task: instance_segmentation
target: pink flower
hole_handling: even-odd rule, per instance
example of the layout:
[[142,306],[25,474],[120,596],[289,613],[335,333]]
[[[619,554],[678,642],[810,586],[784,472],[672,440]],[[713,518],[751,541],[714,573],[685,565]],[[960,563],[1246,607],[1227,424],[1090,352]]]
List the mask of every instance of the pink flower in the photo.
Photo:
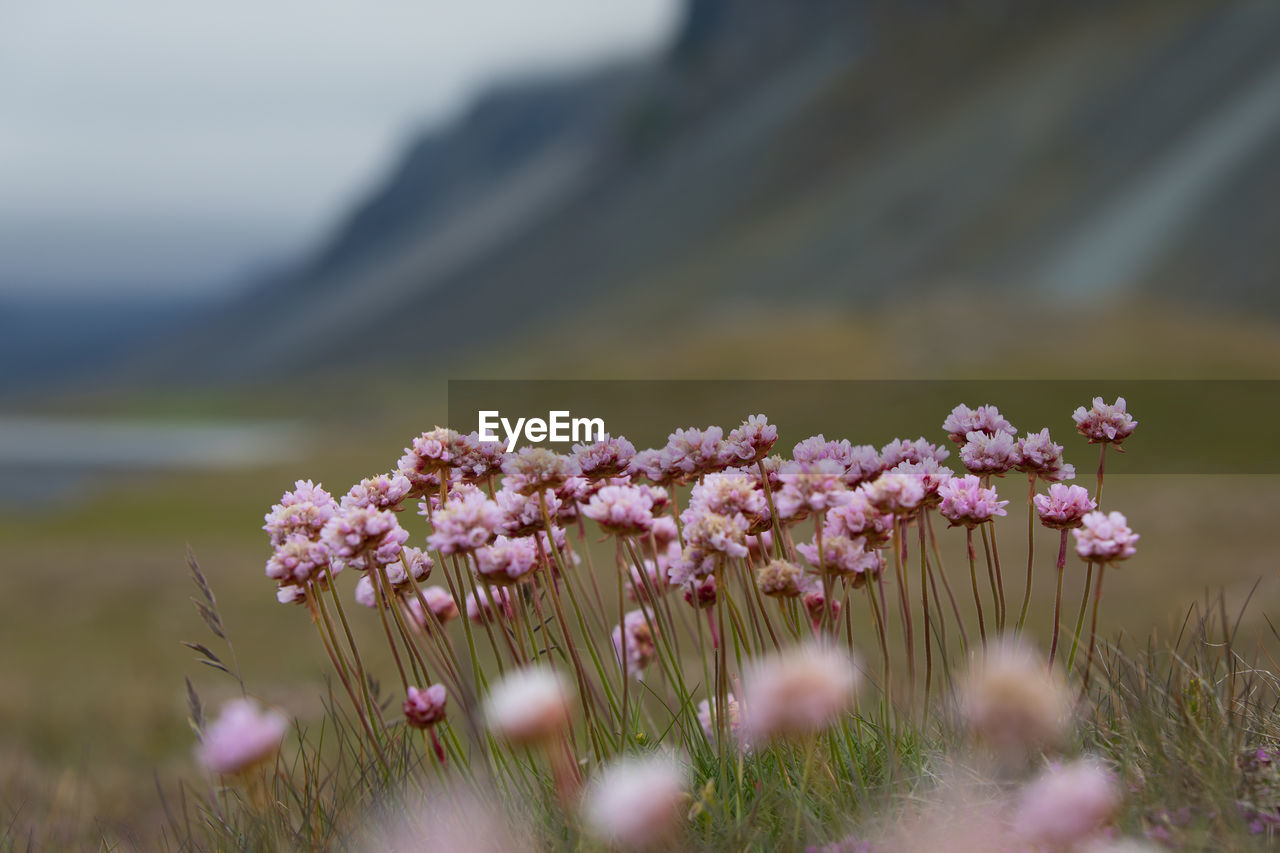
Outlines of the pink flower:
[[808,438],[798,443],[793,447],[792,456],[794,461],[802,463],[813,463],[823,460],[832,460],[838,463],[846,471],[852,462],[852,448],[849,440],[826,440],[822,433]]
[[410,481],[397,471],[365,479],[351,488],[341,500],[341,508],[367,508],[391,510],[397,510],[411,490]]
[[504,489],[524,495],[533,495],[548,489],[553,490],[563,485],[569,478],[581,475],[581,470],[576,459],[539,447],[525,447],[506,456],[502,465]]
[[[452,463],[459,439],[457,431],[437,426],[433,431],[426,432],[412,441],[410,447],[404,449],[404,454],[399,461],[398,466],[399,472],[408,479],[411,485],[419,494],[432,484],[429,475],[437,475]],[[435,484],[439,482],[437,477]]]
[[610,849],[628,851],[676,849],[682,846],[674,843],[688,807],[686,789],[688,772],[669,757],[658,754],[641,757],[624,757],[605,767],[586,790],[582,807],[583,823],[589,834],[608,845]]
[[783,560],[771,560],[759,569],[757,573],[757,584],[761,593],[768,596],[778,598],[791,598],[798,597],[801,593],[800,583],[803,576],[802,570],[794,564]]
[[683,597],[688,604],[699,609],[707,609],[714,606],[717,601],[717,589],[715,576],[710,574],[700,578],[696,578],[684,585]]
[[330,565],[331,553],[329,548],[326,544],[314,541],[301,534],[295,533],[287,537],[284,542],[278,545],[266,565],[266,575],[277,581],[283,586],[293,585],[302,586],[311,582],[314,578],[323,576],[324,569]]
[[548,490],[543,493],[546,505],[547,516],[544,516],[542,504],[537,494],[525,495],[505,488],[496,492],[496,503],[499,510],[498,532],[511,536],[525,536],[546,528],[546,517],[554,519],[560,510],[561,503],[554,491]]
[[688,547],[708,554],[739,558],[747,556],[748,552],[745,542],[747,530],[745,521],[716,513],[704,512],[691,519],[687,519],[684,531],[684,537]]
[[921,502],[924,506],[936,505],[940,499],[938,493],[939,487],[953,476],[953,471],[949,468],[941,466],[934,458],[926,458],[919,462],[902,462],[890,470],[894,472],[912,475],[919,478],[924,489],[924,497]]
[[689,546],[683,549],[677,557],[671,563],[668,570],[668,582],[674,586],[685,586],[692,581],[705,578],[713,574],[715,567],[715,554],[698,547]]
[[885,470],[890,470],[903,462],[919,463],[927,459],[932,459],[940,463],[950,457],[950,450],[937,446],[927,441],[923,436],[916,440],[909,442],[899,439],[895,439],[884,447],[881,452],[881,458]]
[[[828,603],[826,599],[826,592],[819,577],[808,573],[802,580],[801,585],[802,601],[805,607],[812,625],[815,630],[819,629],[830,612],[830,622],[835,623],[841,613],[842,603],[834,598]],[[855,576],[855,580],[859,580],[858,587],[865,581],[865,575]]]
[[725,449],[728,457],[735,463],[747,465],[752,464],[766,457],[778,438],[776,426],[769,424],[764,414],[750,415],[745,422],[730,432]]
[[1135,544],[1140,537],[1129,528],[1125,516],[1117,511],[1106,513],[1096,511],[1083,515],[1081,527],[1073,531],[1076,541],[1075,550],[1082,559],[1102,563],[1121,561],[1132,557],[1136,552]]
[[1026,842],[1052,849],[1069,849],[1097,834],[1115,817],[1121,805],[1121,794],[1113,774],[1097,761],[1086,759],[1061,766],[1051,766],[1023,789],[1018,799],[1013,820],[1014,833]]
[[450,593],[440,586],[430,586],[420,590],[420,596],[410,600],[408,606],[411,617],[421,628],[427,624],[426,613],[428,609],[442,625],[459,616],[459,609],[456,602]]
[[668,476],[692,477],[722,469],[728,463],[727,452],[723,442],[723,429],[718,426],[711,426],[704,429],[689,428],[677,430],[670,434],[667,444],[663,451],[663,468]]
[[264,710],[254,701],[244,698],[228,701],[223,707],[219,716],[204,732],[197,753],[198,760],[212,773],[225,775],[237,774],[273,757],[278,751],[289,726],[287,717],[275,710]]
[[307,592],[306,588],[302,586],[291,585],[279,586],[277,592],[277,602],[283,604],[288,604],[292,603],[299,604],[304,602]]
[[785,519],[800,519],[812,512],[823,512],[848,500],[849,492],[844,480],[845,466],[834,459],[824,458],[813,462],[788,462],[783,465],[779,476],[784,486],[775,496],[775,504],[781,517]]
[[433,531],[428,538],[429,545],[443,554],[467,553],[481,547],[491,541],[502,518],[498,505],[476,489],[448,500],[444,508],[436,511],[432,517]]
[[782,488],[783,484],[781,477],[781,471],[786,462],[781,456],[774,455],[763,458],[757,465],[746,469],[745,472],[763,492],[764,485],[759,468],[763,467],[771,491],[775,494]]
[[871,483],[861,487],[870,505],[879,512],[902,516],[909,515],[914,512],[924,500],[925,490],[922,477],[914,474],[891,471],[882,475]]
[[1048,428],[1044,428],[1038,433],[1029,433],[1017,442],[1013,466],[1019,471],[1035,475],[1039,478],[1051,483],[1075,478],[1074,466],[1063,461],[1063,448],[1051,440]]
[[1050,486],[1047,495],[1036,495],[1033,499],[1034,507],[1043,525],[1055,529],[1065,529],[1078,527],[1085,515],[1096,508],[1096,503],[1089,495],[1087,490],[1080,486],[1055,483]]
[[628,465],[627,474],[634,479],[646,479],[655,484],[662,485],[671,483],[675,478],[664,466],[663,449],[647,449],[636,452]]
[[627,593],[629,598],[634,601],[651,604],[655,598],[664,596],[671,588],[666,579],[666,565],[649,559],[643,559],[643,570],[631,566],[629,570],[630,579],[627,585]]
[[854,662],[845,651],[836,646],[813,644],[807,646],[791,648],[776,655],[755,661],[744,673],[742,690],[743,728],[752,741],[782,738],[803,738],[820,732],[852,707],[860,678]]
[[491,622],[495,619],[511,619],[514,613],[512,597],[505,587],[492,587],[491,591],[482,586],[477,588],[474,592],[467,595],[465,604],[468,618],[475,623]]
[[824,536],[822,544],[822,560],[819,562],[819,550],[816,542],[796,544],[796,550],[820,572],[830,572],[837,575],[853,578],[855,587],[860,587],[869,575],[874,576],[882,569],[880,552],[867,550],[865,540],[861,537],[852,540],[842,536]]
[[1090,443],[1114,443],[1119,451],[1119,445],[1135,431],[1138,422],[1127,412],[1127,404],[1125,398],[1119,396],[1114,404],[1106,404],[1102,397],[1095,397],[1089,410],[1079,406],[1073,414],[1073,419],[1080,434],[1088,438]]
[[278,546],[291,536],[300,535],[313,540],[318,540],[325,525],[335,514],[337,506],[330,495],[324,489],[308,480],[297,480],[293,491],[285,492],[279,504],[274,505],[264,518],[264,529],[268,532],[272,546]]
[[1016,432],[1012,424],[1000,414],[997,408],[991,405],[983,405],[971,410],[965,403],[956,406],[944,421],[942,426],[952,441],[958,444],[966,440],[968,433],[976,431],[991,435],[1003,433],[1013,436]]
[[356,507],[342,510],[327,523],[321,535],[323,540],[335,555],[344,559],[354,568],[361,570],[369,569],[374,565],[385,565],[399,558],[402,546],[409,535],[399,524],[394,514],[389,511]]
[[525,537],[512,539],[499,535],[492,544],[478,549],[474,553],[477,574],[489,582],[498,585],[504,585],[516,583],[522,580],[538,566],[538,555],[535,540]]
[[506,455],[502,442],[481,440],[477,431],[456,438],[453,456],[449,464],[457,473],[463,482],[474,483],[485,481],[500,471]]
[[[612,641],[615,654],[626,672],[640,679],[643,670],[651,664],[656,656],[656,648],[651,627],[651,620],[643,610],[636,609],[627,613],[622,623],[614,628],[612,634]],[[625,663],[623,654],[624,650],[624,630],[625,632]]]
[[597,522],[605,531],[624,536],[642,535],[652,529],[654,522],[652,511],[653,504],[652,497],[646,489],[638,486],[625,485],[621,486],[605,486],[596,493],[582,510],[584,516]]
[[824,535],[843,536],[849,539],[866,538],[868,548],[878,548],[888,543],[891,537],[893,522],[892,514],[881,512],[874,508],[869,499],[865,488],[860,488],[850,494],[848,502],[833,508],[827,514]]
[[510,672],[490,690],[484,704],[486,722],[496,735],[518,745],[527,745],[544,742],[558,735],[568,727],[571,721],[570,698],[563,679],[553,670],[539,665]]
[[693,487],[688,508],[681,517],[687,524],[699,515],[708,512],[733,517],[737,523],[743,524],[753,533],[768,527],[770,518],[768,505],[765,495],[757,488],[753,479],[739,470],[707,474],[701,482]]
[[442,722],[446,716],[446,690],[443,684],[436,684],[422,690],[414,686],[409,686],[403,708],[407,723],[414,728],[425,729]]
[[850,455],[851,462],[845,475],[845,481],[850,488],[855,488],[863,483],[872,481],[885,471],[885,465],[878,450],[872,445],[859,445],[852,447]]
[[961,449],[961,460],[965,467],[971,474],[984,475],[1002,475],[1013,467],[1017,460],[1017,445],[1013,437],[1007,433],[999,432],[992,435],[977,431],[973,431],[968,434],[966,442]]
[[[726,707],[727,729],[730,739],[743,747],[747,746],[742,736],[741,725],[741,714],[740,705],[733,693],[727,693],[726,698]],[[699,704],[697,713],[700,725],[709,740],[714,744],[716,737],[714,709],[710,700],[702,700]]]
[[942,485],[939,490],[941,501],[939,512],[954,526],[962,526],[971,528],[991,520],[995,517],[1008,515],[1004,508],[1009,502],[999,500],[995,488],[984,488],[979,477],[971,474],[963,477],[953,478]]
[[626,472],[636,451],[632,443],[623,437],[613,438],[606,434],[594,444],[576,444],[572,446],[572,452],[581,472],[581,476],[591,479],[599,479],[619,476]]

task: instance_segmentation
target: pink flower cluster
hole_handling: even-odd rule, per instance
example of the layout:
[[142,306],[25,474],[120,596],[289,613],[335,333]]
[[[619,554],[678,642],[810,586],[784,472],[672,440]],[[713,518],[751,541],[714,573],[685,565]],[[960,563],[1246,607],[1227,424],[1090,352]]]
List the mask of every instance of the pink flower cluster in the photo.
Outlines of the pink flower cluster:
[[498,505],[478,491],[464,493],[448,501],[445,507],[436,511],[432,518],[433,531],[428,538],[429,545],[443,554],[463,553],[473,551],[491,541],[500,522],[502,515]]
[[938,511],[954,526],[975,527],[996,517],[1008,515],[1004,507],[1010,502],[998,500],[996,489],[983,487],[979,477],[971,474],[963,477],[953,478],[940,487],[939,492],[941,499]]
[[492,544],[479,548],[474,553],[476,574],[490,583],[501,585],[514,584],[526,578],[538,565],[538,553],[535,541],[530,537],[513,538],[498,536]]
[[1037,515],[1045,526],[1055,529],[1066,529],[1078,527],[1085,515],[1096,508],[1096,503],[1089,495],[1087,490],[1080,486],[1056,483],[1049,486],[1048,495],[1035,495],[1033,502]]
[[408,724],[414,728],[425,729],[442,722],[446,716],[446,690],[443,684],[434,684],[424,690],[412,685],[407,688],[407,697],[402,706]]
[[610,485],[600,489],[582,509],[582,514],[597,523],[608,532],[624,536],[642,535],[651,530],[654,524],[652,495],[646,488],[632,485]]
[[1119,451],[1121,443],[1135,431],[1138,422],[1127,412],[1127,404],[1125,398],[1119,396],[1114,404],[1108,404],[1100,397],[1094,397],[1090,410],[1086,410],[1083,406],[1076,409],[1072,416],[1078,431],[1092,443],[1108,443],[1116,445]]
[[1063,447],[1052,441],[1048,428],[1044,428],[1038,433],[1030,433],[1017,441],[1014,466],[1019,471],[1024,472],[1051,483],[1055,483],[1075,478],[1075,467],[1063,460]]
[[355,507],[342,510],[327,523],[321,535],[335,556],[342,558],[353,568],[363,571],[378,566],[384,566],[399,558],[403,544],[408,538],[408,533],[399,524],[394,514],[386,510]]
[[965,442],[971,432],[979,432],[989,435],[1003,433],[1013,436],[1016,432],[1012,424],[1002,416],[996,407],[991,405],[982,405],[973,410],[963,403],[956,406],[944,421],[942,426],[952,441],[958,444]]
[[1125,560],[1136,554],[1135,544],[1140,537],[1130,529],[1124,515],[1116,511],[1108,513],[1093,511],[1082,517],[1082,526],[1073,531],[1076,540],[1075,549],[1081,558],[1095,562],[1107,563]]
[[523,495],[534,495],[548,489],[553,490],[562,486],[571,478],[582,474],[578,461],[574,457],[562,455],[542,447],[526,447],[507,455],[502,464],[502,471],[504,475],[504,489]]

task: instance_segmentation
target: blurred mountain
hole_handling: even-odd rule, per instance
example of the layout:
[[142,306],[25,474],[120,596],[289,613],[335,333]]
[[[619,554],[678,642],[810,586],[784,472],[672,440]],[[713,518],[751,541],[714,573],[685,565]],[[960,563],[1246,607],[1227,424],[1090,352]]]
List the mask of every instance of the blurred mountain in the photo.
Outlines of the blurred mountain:
[[498,340],[593,327],[669,331],[781,305],[850,310],[952,289],[972,290],[974,300],[1111,299],[1144,292],[1234,311],[1280,310],[1280,157],[1280,3],[1209,4],[1174,0],[972,0],[963,3],[826,0],[691,0],[674,44],[653,60],[503,86],[482,97],[459,122],[415,139],[383,182],[291,273],[273,278],[164,345],[165,358],[135,361],[128,374],[207,382],[285,376],[336,363],[448,363]]

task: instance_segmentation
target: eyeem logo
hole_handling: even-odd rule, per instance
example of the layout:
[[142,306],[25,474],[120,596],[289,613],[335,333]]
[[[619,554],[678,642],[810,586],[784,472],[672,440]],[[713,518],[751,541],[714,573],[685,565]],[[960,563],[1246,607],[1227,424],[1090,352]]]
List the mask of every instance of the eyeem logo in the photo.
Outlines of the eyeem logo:
[[496,431],[501,426],[504,436],[501,440],[505,442],[507,452],[514,450],[522,435],[528,443],[536,444],[544,441],[557,442],[587,442],[604,440],[605,426],[602,418],[573,418],[567,410],[549,411],[547,419],[537,418],[517,418],[513,424],[496,410],[482,410],[478,412],[479,436],[480,441],[500,441]]

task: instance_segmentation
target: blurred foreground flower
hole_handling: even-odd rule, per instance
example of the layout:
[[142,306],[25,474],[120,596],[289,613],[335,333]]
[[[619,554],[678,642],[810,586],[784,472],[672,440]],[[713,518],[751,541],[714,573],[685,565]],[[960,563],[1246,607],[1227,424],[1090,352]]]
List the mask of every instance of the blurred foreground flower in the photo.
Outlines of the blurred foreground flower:
[[289,725],[288,719],[279,711],[262,709],[255,701],[245,698],[238,698],[225,703],[219,716],[207,729],[197,750],[198,760],[211,772],[224,775],[238,774],[273,757],[279,749]]

